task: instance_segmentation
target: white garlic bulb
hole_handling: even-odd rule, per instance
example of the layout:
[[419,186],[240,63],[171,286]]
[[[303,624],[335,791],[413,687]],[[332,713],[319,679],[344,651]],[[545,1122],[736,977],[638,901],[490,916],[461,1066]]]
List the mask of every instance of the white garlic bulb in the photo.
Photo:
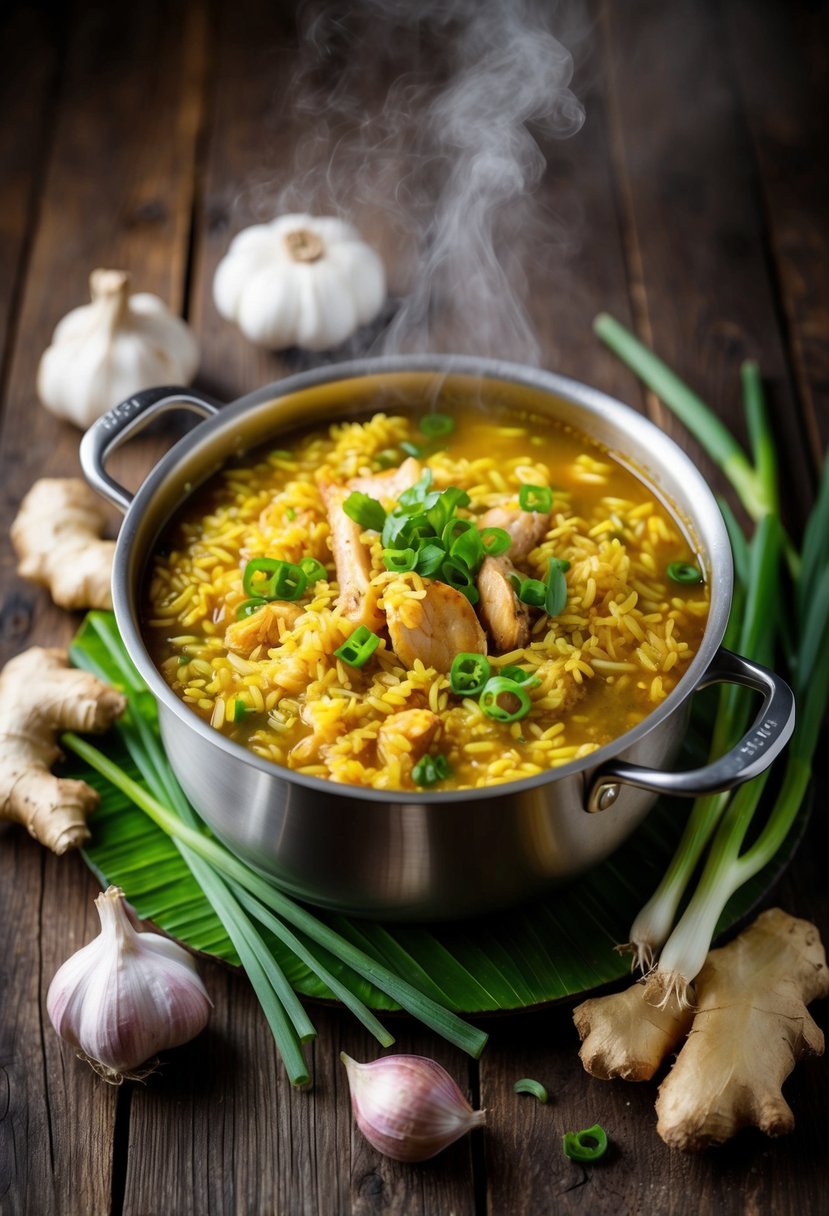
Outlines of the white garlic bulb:
[[39,397],[48,410],[84,429],[118,403],[141,389],[168,384],[186,385],[193,379],[199,363],[199,344],[186,322],[169,311],[161,299],[149,293],[129,294],[129,276],[125,271],[97,269],[90,276],[91,303],[72,310],[57,325],[50,345],[41,358],[36,382]]
[[121,889],[112,885],[95,900],[101,923],[101,934],[63,963],[52,980],[47,996],[47,1012],[59,1036],[76,1048],[105,1080],[118,1084],[160,1051],[188,1042],[202,1030],[208,1019],[211,1002],[188,952],[172,941],[157,934],[138,931]]
[[340,1057],[347,1070],[353,1111],[360,1130],[378,1151],[391,1158],[406,1162],[419,1162],[434,1156],[467,1132],[485,1123],[485,1110],[474,1111],[454,1081],[442,1066],[428,1058],[412,1055],[387,1056],[368,1063],[357,1063],[343,1052]]
[[385,271],[379,255],[361,239],[354,227],[338,218],[291,214],[245,229],[235,237],[216,271],[213,287],[215,306],[222,316],[235,322],[250,341],[274,350],[295,346],[314,351],[335,348],[378,315],[386,295]]

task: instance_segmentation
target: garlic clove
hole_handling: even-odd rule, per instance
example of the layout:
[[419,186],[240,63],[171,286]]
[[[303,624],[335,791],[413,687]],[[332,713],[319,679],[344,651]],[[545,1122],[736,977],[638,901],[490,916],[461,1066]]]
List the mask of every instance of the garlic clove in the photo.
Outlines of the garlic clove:
[[368,1063],[359,1063],[343,1052],[340,1057],[347,1070],[353,1112],[361,1132],[379,1152],[393,1159],[405,1162],[419,1162],[434,1156],[467,1132],[484,1124],[486,1112],[473,1110],[456,1083],[441,1065],[425,1057],[410,1055],[387,1056]]
[[47,1012],[59,1036],[76,1048],[106,1080],[118,1083],[130,1075],[159,1051],[186,1043],[202,1030],[207,1021],[211,1002],[189,954],[174,942],[159,935],[137,930],[121,889],[111,886],[95,900],[101,923],[101,934],[68,959],[54,976],[47,997]]

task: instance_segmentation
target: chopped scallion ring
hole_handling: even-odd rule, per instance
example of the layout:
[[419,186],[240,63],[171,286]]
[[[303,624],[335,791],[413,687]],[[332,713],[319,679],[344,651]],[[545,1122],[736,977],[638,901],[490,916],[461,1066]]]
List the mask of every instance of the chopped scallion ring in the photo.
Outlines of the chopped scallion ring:
[[494,527],[488,527],[481,530],[480,534],[485,552],[489,556],[498,556],[508,550],[512,542],[510,535],[505,529]]
[[553,498],[552,488],[545,486],[538,486],[525,484],[520,487],[519,494],[519,505],[522,510],[535,513],[549,512],[552,506]]
[[449,557],[444,560],[440,568],[440,579],[454,589],[462,593],[473,604],[477,603],[479,594],[474,584],[473,577],[467,566],[463,563]]
[[509,665],[500,670],[499,675],[504,678],[514,680],[517,684],[522,685],[527,688],[540,686],[541,682],[534,674],[516,665]]
[[546,601],[547,587],[543,581],[530,578],[522,579],[515,575],[510,575],[510,581],[517,597],[521,602],[534,607],[543,607]]
[[383,557],[386,567],[390,571],[401,573],[410,571],[415,569],[417,562],[417,553],[411,546],[403,549],[383,548]]
[[381,638],[363,625],[359,625],[341,646],[334,651],[335,656],[354,668],[362,668],[380,644]]
[[450,670],[450,685],[453,692],[462,696],[476,696],[483,690],[491,673],[491,667],[486,657],[478,653],[462,652],[454,657]]
[[304,557],[298,563],[300,568],[306,576],[309,583],[314,583],[322,579],[327,579],[327,571],[325,566],[315,558],[311,557]]
[[406,455],[417,458],[422,458],[424,454],[423,448],[421,446],[408,441],[402,441],[399,446]]
[[[514,680],[501,676],[494,676],[489,679],[481,692],[479,704],[483,712],[489,717],[498,722],[509,723],[520,720],[528,714],[531,708],[531,701],[523,686]],[[502,699],[507,700],[507,704],[502,704]]]
[[432,756],[427,754],[416,763],[412,770],[412,778],[415,784],[422,787],[431,786],[451,775],[451,769],[447,760],[443,753]]
[[295,600],[300,598],[304,592],[307,584],[307,577],[301,567],[290,562],[265,557],[250,560],[246,565],[243,577],[243,587],[248,596],[261,598],[267,600]]
[[365,529],[371,529],[379,532],[383,529],[386,518],[385,510],[379,501],[366,494],[359,491],[352,491],[342,504],[346,514]]
[[441,437],[450,434],[455,428],[455,420],[448,415],[436,412],[424,416],[419,423],[419,428],[423,434],[430,438]]
[[432,577],[439,572],[441,566],[447,555],[443,545],[437,540],[428,540],[420,539],[417,551],[416,571],[424,577]]
[[544,1086],[539,1082],[531,1078],[522,1078],[514,1083],[513,1089],[516,1094],[529,1094],[533,1096],[542,1104],[546,1104],[548,1100],[548,1093]]
[[[237,607],[235,614],[237,620],[242,620],[252,615],[270,601],[263,597],[257,596],[246,600]],[[188,655],[187,661],[190,660]]]
[[704,581],[698,566],[696,564],[678,561],[670,563],[667,567],[667,571],[668,578],[677,583],[682,584],[700,584]]
[[563,1149],[565,1156],[574,1161],[586,1162],[598,1160],[605,1154],[608,1146],[608,1141],[606,1133],[600,1125],[596,1124],[590,1128],[574,1133],[566,1133],[563,1137]]
[[485,555],[483,544],[479,530],[473,526],[460,534],[452,543],[450,549],[450,557],[463,562],[469,569],[471,573],[479,569]]

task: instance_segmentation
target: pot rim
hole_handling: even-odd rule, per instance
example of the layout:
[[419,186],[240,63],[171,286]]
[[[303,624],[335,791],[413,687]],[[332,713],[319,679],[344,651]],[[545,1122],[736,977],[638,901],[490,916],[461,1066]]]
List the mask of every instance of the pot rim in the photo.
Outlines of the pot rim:
[[[364,357],[291,374],[231,401],[177,441],[152,469],[135,494],[119,531],[113,568],[113,605],[119,630],[132,661],[159,703],[231,759],[241,760],[271,778],[279,778],[337,798],[355,798],[371,802],[427,806],[520,795],[555,781],[584,776],[641,741],[676,711],[696,690],[723,640],[732,598],[733,564],[727,531],[712,490],[700,471],[673,439],[648,419],[609,394],[558,373],[502,360],[463,355],[420,354]],[[433,791],[386,790],[346,784],[302,774],[260,756],[221,734],[189,709],[168,687],[147,649],[130,605],[129,560],[137,521],[184,456],[199,445],[206,435],[226,430],[230,441],[235,419],[254,408],[330,382],[408,372],[429,373],[448,378],[454,374],[521,385],[557,396],[629,432],[633,426],[643,433],[656,468],[679,464],[683,483],[689,486],[695,506],[687,522],[692,531],[709,535],[707,575],[712,598],[701,643],[688,668],[669,695],[636,726],[586,756],[521,780],[461,790]],[[643,469],[630,468],[654,493],[660,493]],[[233,454],[232,443],[227,444],[227,458]],[[676,505],[667,503],[676,517]],[[623,451],[613,455],[623,461]]]

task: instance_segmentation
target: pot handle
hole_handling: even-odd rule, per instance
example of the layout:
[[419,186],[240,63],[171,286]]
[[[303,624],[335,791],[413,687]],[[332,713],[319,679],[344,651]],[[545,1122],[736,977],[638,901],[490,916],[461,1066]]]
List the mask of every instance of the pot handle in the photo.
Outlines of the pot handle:
[[728,790],[758,775],[776,759],[790,738],[794,728],[795,706],[793,693],[785,681],[769,669],[721,647],[697,687],[701,689],[716,683],[737,683],[764,693],[763,704],[750,729],[730,751],[702,768],[675,773],[660,771],[620,761],[611,761],[601,766],[594,775],[587,794],[586,807],[589,812],[603,811],[615,802],[622,783],[668,795],[692,797]]
[[110,476],[105,467],[108,457],[129,438],[143,429],[156,416],[179,408],[197,413],[206,418],[219,412],[220,403],[203,393],[174,386],[165,386],[143,390],[123,401],[98,419],[83,436],[80,447],[80,462],[84,476],[93,489],[125,514],[134,496]]

